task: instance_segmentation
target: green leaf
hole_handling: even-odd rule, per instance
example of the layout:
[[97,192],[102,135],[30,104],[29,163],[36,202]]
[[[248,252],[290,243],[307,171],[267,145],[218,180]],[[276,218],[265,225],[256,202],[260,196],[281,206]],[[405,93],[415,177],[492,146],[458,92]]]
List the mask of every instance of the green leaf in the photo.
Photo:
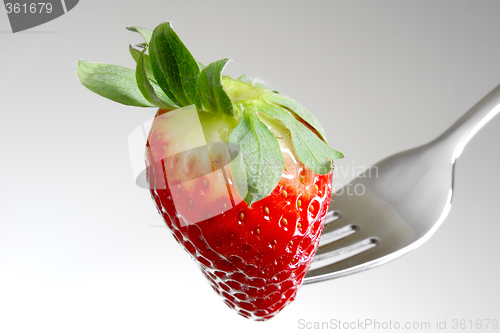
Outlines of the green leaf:
[[332,169],[332,161],[345,157],[342,153],[335,150],[330,147],[314,133],[294,117],[291,113],[286,110],[271,104],[264,103],[258,110],[280,121],[287,127],[291,134],[293,146],[299,160],[317,174],[328,174]]
[[135,62],[137,63],[138,60],[141,53],[142,52],[138,50],[131,45],[129,45],[129,50]]
[[191,54],[173,30],[170,23],[166,22],[155,28],[152,35],[149,53],[151,58],[153,73],[159,85],[170,99],[180,106],[187,106],[195,103],[197,92],[197,79],[200,72],[198,64]]
[[148,47],[148,44],[146,43],[140,43],[138,44],[134,44],[134,46],[142,49]]
[[127,27],[128,30],[131,31],[140,33],[141,35],[144,39],[147,45],[148,43],[149,45],[151,38],[153,32],[150,29],[146,28],[133,26],[134,27]]
[[[231,172],[234,178],[234,182],[239,193],[247,193],[243,200],[249,205],[268,196],[277,185],[281,178],[284,170],[285,164],[279,145],[275,137],[266,125],[262,123],[253,110],[244,110],[240,122],[232,132],[229,137],[229,142],[238,145],[242,156],[243,164],[239,163],[234,163],[235,159],[231,165]],[[241,178],[246,178],[246,184],[242,184]],[[246,177],[240,177],[243,173]],[[247,188],[241,188],[246,185]]]
[[113,65],[102,63],[92,63],[81,60],[77,63],[76,73],[82,84],[90,90],[104,97],[119,103],[132,106],[147,107],[155,106],[145,99],[137,85],[135,75],[135,71],[121,66]]
[[219,61],[211,63],[202,70],[198,78],[198,96],[197,107],[211,113],[222,113],[230,116],[234,116],[234,108],[231,100],[224,88],[222,82],[222,72],[229,59],[223,59]]
[[[152,84],[149,80],[145,68],[145,55],[146,48],[140,54],[137,62],[136,71],[136,78],[137,84],[144,97],[151,103],[163,109],[168,110],[172,110],[178,108],[173,102],[168,99],[168,98],[163,92],[156,84]],[[158,88],[155,90],[154,85]]]
[[[147,76],[149,80],[155,83],[157,83],[151,66],[151,62],[150,57],[148,54],[144,54],[144,68],[146,72]],[[142,52],[129,45],[129,49],[132,56],[136,62],[136,64],[138,60],[141,53]]]
[[312,114],[299,104],[293,100],[286,97],[280,94],[276,93],[267,93],[264,97],[268,102],[273,103],[277,105],[285,108],[296,114],[299,117],[312,126],[325,142],[326,142],[325,132],[322,126],[316,118]]

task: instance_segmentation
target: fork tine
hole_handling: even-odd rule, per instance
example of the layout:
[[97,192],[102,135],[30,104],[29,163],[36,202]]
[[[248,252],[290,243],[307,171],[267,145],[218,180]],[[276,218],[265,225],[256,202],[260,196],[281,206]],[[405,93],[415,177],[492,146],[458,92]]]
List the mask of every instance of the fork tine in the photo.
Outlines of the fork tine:
[[326,225],[337,220],[342,217],[342,213],[340,211],[330,208],[328,212],[327,213],[325,220],[325,225]]
[[349,235],[358,230],[359,228],[358,226],[351,223],[351,219],[345,218],[341,212],[337,210],[330,210],[327,215],[322,233],[320,239],[320,246],[331,243],[333,241],[340,239]]
[[333,242],[337,241],[350,235],[354,233],[360,229],[357,225],[349,224],[347,225],[339,228],[333,229],[333,228],[330,230],[322,233],[319,244],[320,247]]
[[[348,258],[341,258],[340,260],[328,265],[315,268],[314,266],[309,270],[304,280],[304,284],[308,284],[348,275],[360,271],[369,267],[375,267],[389,261],[394,257],[399,257],[397,253],[390,251],[384,251],[383,246],[376,239],[370,238],[352,245],[352,247],[348,249],[350,253],[354,252],[354,255],[347,255]],[[346,256],[346,255],[339,250],[338,257]],[[381,258],[385,260],[375,260]]]
[[358,251],[365,246],[370,244],[375,245],[379,244],[379,240],[373,237],[370,238],[367,238],[363,240],[359,240],[351,241],[348,245],[329,251],[325,251],[322,253],[316,253],[315,257],[313,258],[313,262],[317,262],[333,258],[337,259],[336,261],[341,260],[336,258],[347,255],[350,257],[355,254],[350,254],[353,252],[359,253]]
[[[349,260],[350,258],[363,253],[378,245],[379,244],[379,240],[375,238],[368,238],[360,241],[354,242],[348,246],[338,249],[338,250],[326,252],[315,257],[311,265],[312,274],[314,274],[314,270],[319,270],[324,267],[328,267],[329,273],[334,269],[334,265],[345,260]],[[357,261],[355,262],[359,262],[359,257],[356,257]]]
[[354,231],[354,232],[339,239],[335,241],[324,244],[320,244],[320,245],[313,259],[314,261],[318,261],[324,258],[332,257],[328,254],[335,253],[345,253],[347,249],[362,241],[366,239],[372,238],[376,239],[365,232],[358,225],[352,224],[348,224],[339,229],[332,231],[327,235],[327,240],[330,234],[335,236],[335,231],[343,231],[346,229],[350,229]]

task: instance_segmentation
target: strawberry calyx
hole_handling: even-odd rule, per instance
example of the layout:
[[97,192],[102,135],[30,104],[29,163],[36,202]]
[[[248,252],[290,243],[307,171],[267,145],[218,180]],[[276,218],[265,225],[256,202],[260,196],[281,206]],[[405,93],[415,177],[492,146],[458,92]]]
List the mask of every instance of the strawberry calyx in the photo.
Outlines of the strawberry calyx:
[[235,161],[231,166],[235,184],[240,194],[249,206],[269,195],[277,185],[284,171],[285,163],[273,127],[283,126],[290,136],[296,156],[305,165],[318,175],[328,174],[334,167],[333,160],[343,158],[343,154],[327,145],[324,129],[315,117],[299,104],[262,83],[246,75],[235,79],[221,75],[230,59],[223,59],[204,66],[196,60],[174,31],[170,23],[165,21],[152,31],[141,27],[128,27],[130,31],[139,32],[144,39],[144,43],[129,47],[130,52],[136,63],[136,71],[121,66],[98,63],[90,63],[82,60],[78,61],[76,73],[82,84],[92,91],[104,97],[126,105],[142,107],[156,107],[166,111],[174,110],[194,104],[199,114],[207,113],[234,118],[237,125],[231,128],[227,141],[238,146],[242,158]]

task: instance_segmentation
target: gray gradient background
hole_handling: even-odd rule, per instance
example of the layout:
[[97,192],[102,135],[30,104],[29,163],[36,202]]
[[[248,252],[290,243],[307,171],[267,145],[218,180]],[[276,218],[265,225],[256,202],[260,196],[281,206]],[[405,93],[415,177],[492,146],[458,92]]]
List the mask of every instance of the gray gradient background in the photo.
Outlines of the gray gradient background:
[[499,217],[500,116],[493,120],[470,142],[457,163],[454,201],[450,215],[434,236],[424,246],[380,268],[331,281],[301,288],[297,300],[271,321],[260,323],[248,321],[229,310],[208,285],[197,267],[162,225],[147,191],[134,185],[126,143],[130,131],[153,115],[155,110],[126,107],[104,99],[83,88],[73,72],[78,59],[134,66],[127,44],[141,42],[140,36],[124,29],[129,25],[152,27],[168,19],[197,59],[206,63],[228,57],[235,60],[228,65],[226,74],[236,76],[245,73],[266,79],[274,88],[295,98],[315,114],[327,129],[329,142],[348,156],[337,165],[347,175],[338,175],[334,184],[343,184],[353,177],[353,168],[366,167],[391,154],[432,140],[500,82],[500,1],[163,1],[83,0],[67,15],[28,31],[12,35],[5,10],[0,9],[0,39],[2,47],[0,67],[0,180],[0,332],[171,332],[175,329],[251,332],[300,331],[297,320],[315,321],[371,319],[381,321],[413,322],[446,320],[450,333],[452,319],[500,319]]

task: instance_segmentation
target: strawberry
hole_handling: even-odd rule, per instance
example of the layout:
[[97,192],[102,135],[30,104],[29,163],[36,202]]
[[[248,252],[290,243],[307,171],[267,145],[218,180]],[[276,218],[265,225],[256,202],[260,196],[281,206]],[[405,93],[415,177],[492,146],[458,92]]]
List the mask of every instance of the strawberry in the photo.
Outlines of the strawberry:
[[196,61],[167,21],[153,30],[137,27],[128,28],[143,35],[145,43],[129,49],[137,64],[135,71],[120,66],[79,61],[76,71],[80,80],[90,90],[122,104],[144,107],[158,107],[146,144],[146,173],[150,192],[160,214],[176,239],[196,261],[216,292],[224,298],[224,302],[244,317],[259,320],[269,320],[294,299],[314,256],[331,199],[333,160],[343,158],[343,154],[327,146],[323,129],[317,120],[299,104],[262,83],[245,75],[235,80],[221,74],[229,59],[217,61],[205,66]]

